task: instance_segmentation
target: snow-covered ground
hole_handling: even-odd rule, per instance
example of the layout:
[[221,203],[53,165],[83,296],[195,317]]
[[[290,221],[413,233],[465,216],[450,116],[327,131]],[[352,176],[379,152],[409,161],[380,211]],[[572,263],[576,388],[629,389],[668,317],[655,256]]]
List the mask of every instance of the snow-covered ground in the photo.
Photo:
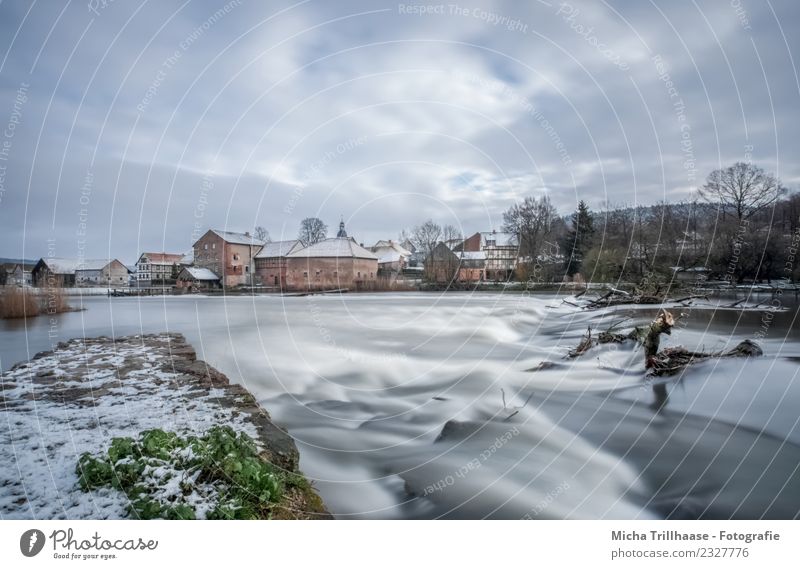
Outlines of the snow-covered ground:
[[[111,339],[105,338],[71,341],[26,363],[19,364],[3,375],[0,393],[4,407],[0,420],[0,518],[73,519],[87,518],[96,519],[127,517],[127,499],[123,493],[110,489],[85,493],[78,487],[77,460],[84,451],[95,454],[106,450],[113,437],[136,436],[142,430],[159,428],[184,435],[203,433],[214,424],[224,424],[245,432],[259,442],[259,430],[248,411],[242,411],[253,402],[241,402],[246,394],[238,387],[216,386],[194,374],[186,372],[185,364],[205,365],[195,361],[193,352],[180,335],[164,334]],[[212,369],[208,377],[223,378]]]

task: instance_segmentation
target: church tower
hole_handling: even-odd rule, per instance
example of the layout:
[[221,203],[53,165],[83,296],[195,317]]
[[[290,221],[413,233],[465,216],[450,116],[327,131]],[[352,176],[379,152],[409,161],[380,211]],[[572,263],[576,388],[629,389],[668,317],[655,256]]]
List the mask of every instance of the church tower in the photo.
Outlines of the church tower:
[[348,236],[345,230],[345,222],[344,224],[343,218],[340,222],[339,226],[339,230],[337,234],[337,238],[347,238]]

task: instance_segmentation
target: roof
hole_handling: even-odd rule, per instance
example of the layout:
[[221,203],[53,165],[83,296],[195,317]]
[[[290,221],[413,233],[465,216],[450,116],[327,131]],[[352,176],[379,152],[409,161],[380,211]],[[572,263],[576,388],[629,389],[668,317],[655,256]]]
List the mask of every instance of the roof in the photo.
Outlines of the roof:
[[180,264],[185,265],[192,265],[194,262],[194,249],[191,249],[181,257]]
[[387,254],[394,253],[404,257],[411,257],[412,252],[391,240],[383,240],[378,242],[369,249],[379,257],[379,258]]
[[404,257],[398,252],[393,250],[389,250],[378,254],[378,263],[380,264],[398,262]]
[[378,260],[377,256],[371,252],[357,244],[352,238],[340,238],[329,238],[291,253],[286,256],[289,258],[303,258],[336,257],[371,259]]
[[255,258],[270,258],[283,257],[303,247],[299,240],[287,240],[285,241],[276,241],[267,243],[255,256]]
[[486,253],[483,251],[476,251],[478,252],[470,251],[464,251],[462,252],[458,252],[455,254],[461,258],[461,259],[466,260],[473,260],[477,261],[482,260],[486,260]]
[[85,259],[81,260],[77,259],[55,258],[41,258],[41,260],[53,274],[72,274],[80,270],[101,270],[116,259],[109,260],[107,259]]
[[141,261],[142,257],[147,256],[149,263],[158,264],[176,264],[180,263],[183,256],[182,254],[176,254],[147,252],[143,252],[140,256],[138,261]]
[[75,268],[76,271],[91,270],[102,270],[116,259],[107,260],[109,259],[85,259],[80,261],[76,261],[77,265]]
[[2,263],[1,266],[9,273],[13,273],[20,266],[23,272],[27,271],[29,272],[35,267],[35,263],[31,264],[27,263],[15,263],[10,262],[6,263]]
[[185,272],[189,274],[193,280],[204,281],[215,281],[219,280],[215,273],[209,269],[205,268],[197,267],[184,267],[181,273]]
[[508,233],[492,231],[493,232],[481,232],[481,246],[483,247],[487,246],[487,241],[494,240],[497,247],[517,247],[517,243],[516,234]]
[[265,243],[263,240],[259,239],[254,236],[247,233],[233,232],[211,229],[211,231],[227,242],[232,244],[255,245],[263,246]]

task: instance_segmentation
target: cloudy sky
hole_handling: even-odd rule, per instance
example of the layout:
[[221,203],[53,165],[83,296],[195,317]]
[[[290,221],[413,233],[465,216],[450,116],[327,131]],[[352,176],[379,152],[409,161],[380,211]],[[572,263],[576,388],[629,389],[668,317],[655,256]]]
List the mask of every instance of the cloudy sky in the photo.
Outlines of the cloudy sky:
[[563,214],[584,198],[592,206],[688,200],[710,170],[738,160],[751,160],[777,175],[792,189],[800,187],[800,84],[798,80],[800,4],[792,1],[692,1],[494,2],[417,4],[377,1],[163,1],[83,0],[74,2],[2,0],[0,10],[0,256],[35,258],[51,252],[58,256],[117,257],[131,264],[139,251],[187,251],[198,232],[213,227],[244,231],[263,224],[274,239],[295,237],[300,219],[319,215],[334,232],[341,215],[357,240],[369,244],[429,218],[463,227],[464,234],[501,227],[503,210],[524,196],[548,194]]

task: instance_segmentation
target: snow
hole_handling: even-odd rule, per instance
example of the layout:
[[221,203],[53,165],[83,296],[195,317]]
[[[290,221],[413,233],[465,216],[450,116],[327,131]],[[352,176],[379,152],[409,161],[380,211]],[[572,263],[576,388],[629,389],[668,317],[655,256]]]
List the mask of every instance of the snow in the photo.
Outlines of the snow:
[[71,274],[79,270],[102,270],[115,259],[83,259],[51,258],[47,257],[42,259],[52,273],[57,274]]
[[212,229],[211,231],[229,243],[234,244],[238,244],[259,246],[263,246],[265,243],[264,241],[246,233],[225,231]]
[[290,258],[308,258],[331,257],[340,257],[370,259],[379,259],[376,255],[359,245],[351,238],[340,238],[329,238],[287,255]]
[[489,246],[487,242],[494,241],[494,247],[517,247],[516,237],[513,233],[495,232],[481,232],[481,246],[485,247]]
[[466,260],[475,260],[479,261],[482,260],[486,260],[486,253],[483,251],[475,251],[477,252],[469,251],[465,251],[461,252],[456,253],[461,259]]
[[191,276],[193,280],[204,281],[217,281],[220,279],[210,269],[198,267],[185,267],[184,270]]
[[279,241],[267,243],[255,257],[258,258],[268,258],[283,257],[302,247],[302,245],[299,240],[290,240],[286,241]]
[[[80,490],[75,469],[79,456],[85,452],[96,454],[107,449],[113,437],[136,436],[143,430],[159,428],[184,436],[203,433],[216,424],[227,424],[259,440],[256,427],[230,403],[231,397],[224,388],[204,388],[195,377],[175,373],[170,350],[176,340],[176,336],[162,335],[119,339],[73,340],[53,352],[15,367],[2,375],[0,398],[4,405],[0,425],[0,515],[4,519],[95,519],[127,517],[127,499],[123,493],[108,488],[87,493]],[[165,481],[163,492],[172,492],[180,480],[176,477],[168,478],[166,472],[152,472],[151,476],[161,476]]]

